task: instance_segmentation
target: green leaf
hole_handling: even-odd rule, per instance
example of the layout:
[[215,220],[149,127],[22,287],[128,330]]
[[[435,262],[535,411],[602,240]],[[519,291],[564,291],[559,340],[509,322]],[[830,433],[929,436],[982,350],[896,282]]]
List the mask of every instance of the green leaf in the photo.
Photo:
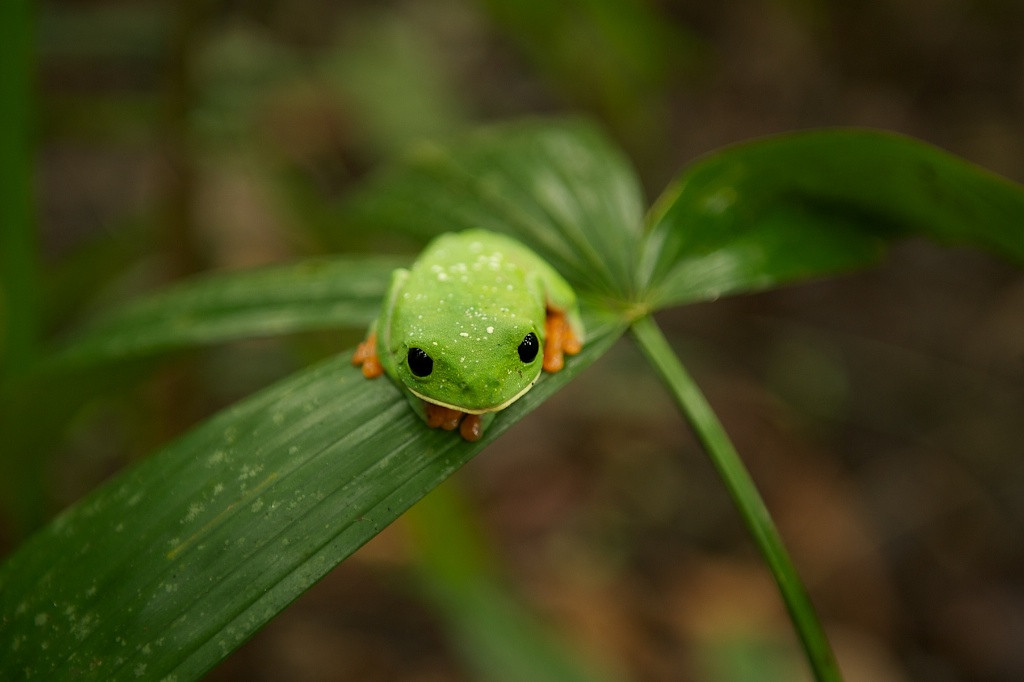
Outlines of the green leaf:
[[636,290],[635,267],[642,228],[643,199],[636,175],[623,155],[595,127],[579,122],[548,123],[530,122],[489,127],[449,146],[424,145],[403,165],[390,169],[344,207],[348,217],[368,227],[392,229],[423,237],[470,228],[482,228],[518,237],[559,270],[579,290],[618,299],[631,299]]
[[246,271],[211,275],[192,280],[136,301],[96,321],[75,337],[52,359],[55,364],[81,364],[143,356],[178,348],[250,337],[343,327],[366,327],[377,313],[393,269],[407,263],[404,259],[376,257],[337,257]]
[[189,680],[208,670],[323,575],[602,354],[622,334],[623,327],[590,318],[591,335],[585,348],[558,374],[544,376],[531,392],[499,414],[483,440],[471,445],[452,433],[428,429],[413,413],[401,393],[386,379],[368,381],[348,361],[348,354],[287,379],[229,409],[117,477],[59,517],[12,556],[0,570],[0,641],[7,643],[0,664],[0,679],[81,677],[108,680],[174,675]]
[[752,290],[852,269],[877,262],[892,239],[921,235],[941,242],[983,247],[1017,263],[1024,263],[1024,193],[1020,186],[922,142],[890,133],[856,130],[829,130],[786,135],[741,145],[714,153],[693,165],[664,194],[652,212],[641,272],[653,288],[648,300],[659,307]]

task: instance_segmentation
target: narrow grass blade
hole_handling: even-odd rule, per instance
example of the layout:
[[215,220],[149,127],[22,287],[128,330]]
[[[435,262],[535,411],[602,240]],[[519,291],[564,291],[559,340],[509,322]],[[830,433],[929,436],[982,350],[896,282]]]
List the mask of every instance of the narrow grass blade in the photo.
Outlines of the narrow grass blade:
[[37,267],[32,181],[33,165],[31,120],[33,111],[34,37],[32,4],[27,0],[8,0],[0,4],[0,122],[0,213],[0,375],[24,372],[34,360],[39,329],[41,300]]
[[516,600],[500,582],[495,558],[490,556],[485,540],[457,487],[448,482],[437,489],[410,510],[404,518],[416,550],[416,564],[421,584],[452,632],[464,658],[482,679],[500,682],[608,682],[619,678],[603,670],[544,625]]

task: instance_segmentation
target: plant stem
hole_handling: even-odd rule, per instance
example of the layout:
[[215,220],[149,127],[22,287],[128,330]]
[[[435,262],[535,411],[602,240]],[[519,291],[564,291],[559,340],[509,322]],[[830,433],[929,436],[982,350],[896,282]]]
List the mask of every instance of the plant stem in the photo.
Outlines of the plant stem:
[[816,679],[820,682],[839,682],[842,678],[830,646],[805,589],[782,542],[780,535],[751,477],[721,424],[697,385],[679,361],[653,318],[648,315],[634,321],[631,330],[642,351],[658,372],[704,446],[773,574]]
[[9,375],[23,373],[34,359],[39,321],[39,288],[33,215],[31,128],[33,104],[33,12],[29,0],[6,0],[0,3],[0,120],[3,124],[0,128],[0,369]]

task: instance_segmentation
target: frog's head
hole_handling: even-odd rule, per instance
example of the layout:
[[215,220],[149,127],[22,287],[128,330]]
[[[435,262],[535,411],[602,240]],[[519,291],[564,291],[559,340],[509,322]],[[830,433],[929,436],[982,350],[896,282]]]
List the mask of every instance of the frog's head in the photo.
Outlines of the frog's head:
[[501,321],[493,318],[475,324],[470,323],[446,329],[443,334],[408,334],[394,350],[396,372],[407,388],[423,400],[471,414],[499,411],[517,399],[532,387],[541,373],[543,358],[543,326],[522,319]]

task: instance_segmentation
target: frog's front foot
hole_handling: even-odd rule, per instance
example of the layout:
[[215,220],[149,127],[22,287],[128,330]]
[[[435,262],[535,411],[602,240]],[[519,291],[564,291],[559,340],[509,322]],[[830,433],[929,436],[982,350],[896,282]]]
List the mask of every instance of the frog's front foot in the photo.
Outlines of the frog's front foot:
[[463,412],[450,408],[423,401],[426,413],[427,423],[430,428],[441,428],[448,431],[456,429],[464,414]]
[[478,414],[467,414],[463,419],[460,425],[460,433],[465,440],[471,442],[476,442],[483,436],[483,427],[482,416]]
[[564,355],[575,355],[579,353],[582,347],[582,342],[572,329],[564,312],[548,308],[545,323],[545,332],[546,336],[543,361],[543,369],[550,373],[560,371],[564,366]]
[[352,358],[352,364],[357,366],[361,365],[363,375],[367,378],[375,378],[383,374],[383,368],[381,364],[376,350],[377,344],[376,333],[372,332],[365,341],[359,344]]
[[479,440],[483,433],[482,416],[475,414],[469,414],[453,409],[424,401],[427,425],[432,428],[441,428],[449,431],[459,428],[460,433],[465,440],[472,442]]

